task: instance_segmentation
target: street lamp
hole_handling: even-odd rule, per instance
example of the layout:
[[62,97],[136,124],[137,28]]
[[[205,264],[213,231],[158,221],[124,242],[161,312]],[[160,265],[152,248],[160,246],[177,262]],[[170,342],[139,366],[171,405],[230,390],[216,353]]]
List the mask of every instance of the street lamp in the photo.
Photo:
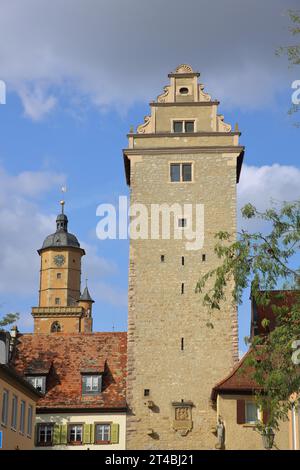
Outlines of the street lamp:
[[274,442],[275,433],[271,427],[267,427],[261,432],[262,436],[263,444],[264,448],[268,450],[272,449]]

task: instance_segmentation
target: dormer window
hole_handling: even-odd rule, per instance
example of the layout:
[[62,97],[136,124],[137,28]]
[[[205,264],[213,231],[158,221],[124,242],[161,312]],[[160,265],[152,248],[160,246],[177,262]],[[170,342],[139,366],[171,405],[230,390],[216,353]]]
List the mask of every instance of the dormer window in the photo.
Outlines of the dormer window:
[[195,121],[193,120],[174,120],[173,123],[173,132],[176,133],[191,133],[195,132]]
[[44,394],[46,391],[46,376],[27,376],[26,378],[28,382],[32,385],[40,392]]
[[98,374],[88,375],[89,374],[86,374],[82,375],[82,395],[96,395],[101,393],[102,389],[102,375]]

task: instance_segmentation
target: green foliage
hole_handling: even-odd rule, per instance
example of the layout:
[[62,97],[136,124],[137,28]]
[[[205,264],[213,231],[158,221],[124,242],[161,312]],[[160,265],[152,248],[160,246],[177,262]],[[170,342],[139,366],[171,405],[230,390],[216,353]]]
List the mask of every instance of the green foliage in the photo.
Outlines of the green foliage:
[[[263,319],[262,326],[266,331],[265,335],[248,339],[252,352],[245,362],[253,372],[253,377],[261,390],[256,396],[261,408],[268,411],[268,425],[278,429],[278,421],[287,419],[287,414],[292,405],[291,396],[300,389],[300,381],[299,366],[294,365],[291,359],[292,353],[291,343],[300,337],[300,270],[294,267],[296,255],[300,247],[300,200],[292,203],[284,202],[280,208],[274,206],[264,212],[259,212],[252,204],[247,204],[242,210],[243,217],[263,221],[267,233],[243,230],[236,236],[223,231],[216,234],[215,252],[220,260],[220,265],[215,269],[205,274],[197,283],[196,292],[202,293],[204,303],[212,313],[215,309],[220,310],[226,297],[230,297],[234,305],[241,303],[243,290],[251,285],[251,297],[257,305],[267,306],[272,309],[276,320],[276,328],[268,334],[270,323],[268,319]],[[289,308],[280,301],[284,300],[286,294],[282,291],[275,293],[271,293],[284,283],[288,284],[293,296],[293,305]]]
[[15,322],[19,319],[19,314],[17,313],[8,313],[0,319],[0,331],[4,330],[4,327],[8,326]]

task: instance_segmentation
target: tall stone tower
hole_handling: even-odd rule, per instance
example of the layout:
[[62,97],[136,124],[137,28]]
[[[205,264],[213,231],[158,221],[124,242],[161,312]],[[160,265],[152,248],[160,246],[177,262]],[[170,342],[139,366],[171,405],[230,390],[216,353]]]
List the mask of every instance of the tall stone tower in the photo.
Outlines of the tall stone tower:
[[[236,233],[236,185],[239,179],[243,156],[243,147],[239,146],[239,132],[223,121],[224,117],[218,114],[218,102],[203,91],[203,85],[197,83],[199,75],[189,65],[182,65],[169,75],[170,83],[156,100],[150,103],[151,113],[137,129],[136,133],[130,131],[128,148],[124,150],[126,178],[131,190],[131,204],[144,204],[151,214],[151,205],[202,204],[202,219],[204,230],[201,247],[193,250],[184,239],[154,237],[142,240],[135,236],[130,242],[128,345],[128,373],[127,396],[129,411],[127,426],[127,449],[214,449],[217,437],[212,433],[212,427],[216,425],[216,414],[210,402],[211,388],[231,369],[238,357],[237,309],[232,306],[231,299],[225,300],[221,310],[211,317],[203,304],[201,295],[195,293],[195,287],[200,276],[218,265],[219,261],[214,253],[215,233],[221,230]],[[174,233],[187,230],[191,220],[173,217]],[[207,326],[211,320],[214,328]]]
[[64,201],[60,201],[62,209],[56,220],[56,232],[46,237],[42,246],[38,251],[41,258],[39,299],[39,307],[32,307],[32,314],[34,318],[34,333],[67,333],[88,332],[92,331],[92,305],[93,301],[86,286],[82,295],[80,294],[81,274],[81,259],[85,252],[81,247],[76,237],[72,234],[68,232],[68,219],[64,211]]

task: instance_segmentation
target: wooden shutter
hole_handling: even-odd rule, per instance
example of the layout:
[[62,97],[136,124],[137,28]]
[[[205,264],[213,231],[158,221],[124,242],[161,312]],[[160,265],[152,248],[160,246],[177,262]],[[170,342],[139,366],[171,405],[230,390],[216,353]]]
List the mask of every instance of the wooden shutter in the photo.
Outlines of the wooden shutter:
[[61,425],[60,428],[61,432],[60,433],[60,443],[63,444],[67,444],[68,440],[68,427],[66,423],[65,425]]
[[94,444],[95,442],[95,425],[93,424],[89,425],[91,426],[91,444]]
[[245,422],[245,400],[237,400],[237,424],[244,424]]
[[111,425],[111,444],[118,444],[119,442],[119,425],[120,424],[114,423],[112,424]]
[[53,445],[59,445],[61,442],[61,426],[57,424],[54,425],[53,434]]
[[269,411],[267,410],[263,410],[263,423],[266,424],[268,423],[269,415]]
[[93,425],[88,424],[84,424],[83,427],[83,444],[90,444],[91,442],[91,426]]

